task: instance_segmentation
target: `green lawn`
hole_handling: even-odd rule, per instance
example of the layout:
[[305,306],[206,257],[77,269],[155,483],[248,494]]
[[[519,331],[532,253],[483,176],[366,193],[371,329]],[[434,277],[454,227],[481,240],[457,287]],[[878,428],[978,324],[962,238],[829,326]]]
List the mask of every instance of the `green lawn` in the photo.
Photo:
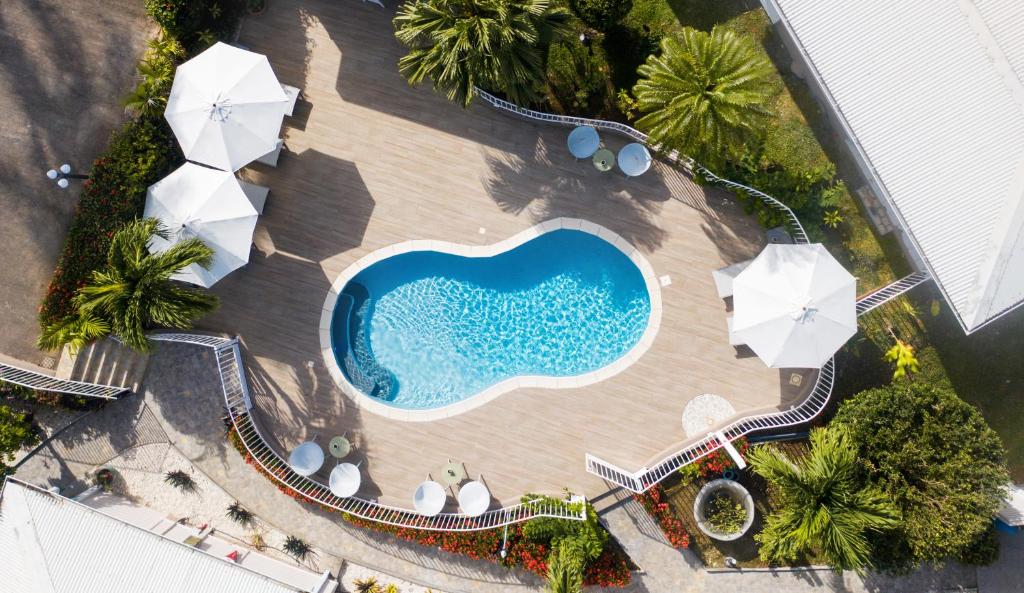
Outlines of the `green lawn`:
[[[1024,366],[1016,362],[1024,346],[1024,311],[1018,312],[971,336],[965,336],[934,287],[926,286],[859,320],[862,330],[841,355],[836,399],[888,381],[891,371],[880,357],[891,344],[890,331],[914,345],[923,370],[915,380],[952,385],[961,397],[979,407],[992,427],[1000,433],[1008,450],[1011,474],[1017,482],[1024,481],[1024,397]],[[635,69],[646,54],[645,35],[654,38],[690,26],[708,31],[716,24],[756,39],[777,68],[777,97],[772,107],[778,116],[766,131],[766,151],[776,163],[810,169],[834,165],[838,177],[851,189],[864,184],[840,145],[842,135],[832,130],[804,82],[788,70],[791,59],[772,31],[766,14],[756,3],[739,0],[633,0],[633,8],[616,32],[610,32],[608,43],[631,47],[636,51],[608,52],[617,88],[631,88],[636,79]],[[858,289],[863,295],[911,271],[894,236],[877,237],[857,201],[845,192],[838,207],[844,219],[838,230],[825,232],[825,243],[858,279]],[[816,226],[820,221],[803,221]]]

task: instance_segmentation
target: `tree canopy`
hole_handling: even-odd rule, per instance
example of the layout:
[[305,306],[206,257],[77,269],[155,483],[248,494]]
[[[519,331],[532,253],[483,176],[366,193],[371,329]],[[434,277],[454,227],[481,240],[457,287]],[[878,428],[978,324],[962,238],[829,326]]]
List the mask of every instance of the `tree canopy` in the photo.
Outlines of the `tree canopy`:
[[567,11],[547,0],[413,0],[402,5],[394,20],[396,38],[410,49],[399,61],[399,70],[410,84],[418,84],[429,78],[435,90],[442,93],[450,100],[468,106],[474,96],[474,86],[503,93],[512,101],[521,105],[528,104],[538,97],[538,89],[544,77],[541,47],[547,42],[566,31]]
[[906,568],[923,561],[942,561],[951,558],[966,562],[978,561],[974,548],[984,541],[991,528],[993,516],[1000,507],[1009,479],[1002,442],[996,433],[988,427],[980,413],[950,390],[916,382],[901,383],[859,393],[842,404],[831,425],[846,428],[856,446],[861,466],[869,481],[884,491],[901,509],[903,518],[900,528],[882,537],[873,538],[877,565],[889,568]]
[[748,454],[753,470],[766,479],[779,503],[778,509],[766,519],[764,530],[756,536],[761,545],[759,553],[765,561],[782,563],[790,562],[810,553],[820,555],[834,568],[861,571],[870,564],[871,547],[867,538],[868,533],[891,529],[897,525],[899,512],[878,488],[868,486],[858,472],[855,447],[843,428],[815,429],[810,435],[811,449],[805,458],[793,460],[770,444],[754,448]]
[[634,89],[639,109],[647,114],[636,121],[637,126],[650,135],[651,143],[678,150],[708,165],[720,164],[729,158],[739,158],[749,140],[760,137],[763,127],[771,113],[768,106],[776,91],[771,77],[773,70],[767,58],[757,50],[752,41],[717,26],[709,33],[686,27],[678,36],[665,37],[662,41],[660,54],[651,55],[639,69],[641,77]]
[[23,445],[33,442],[35,438],[30,421],[26,414],[16,411],[5,405],[0,405],[0,478],[10,470],[6,463],[13,461],[14,455]]

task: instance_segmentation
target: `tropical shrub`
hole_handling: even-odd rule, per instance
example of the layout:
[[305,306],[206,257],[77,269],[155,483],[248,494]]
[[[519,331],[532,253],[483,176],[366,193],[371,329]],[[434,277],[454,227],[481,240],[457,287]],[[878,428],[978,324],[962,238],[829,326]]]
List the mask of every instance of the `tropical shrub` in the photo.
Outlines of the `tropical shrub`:
[[569,0],[570,10],[584,23],[599,30],[604,31],[621,21],[630,11],[633,5],[633,0]]
[[190,474],[182,470],[173,470],[165,473],[164,479],[165,483],[169,484],[174,487],[183,492],[191,493],[196,491],[196,485],[194,480]]
[[308,543],[301,539],[294,536],[287,536],[283,546],[283,551],[301,562],[307,559],[313,552],[312,548]]
[[842,427],[831,427],[827,429],[813,429],[810,435],[811,449],[807,456],[795,461],[775,447],[764,445],[753,449],[747,456],[754,471],[766,479],[773,496],[779,501],[776,510],[766,518],[764,530],[754,537],[760,543],[759,556],[767,562],[787,563],[811,553],[817,554],[835,569],[863,572],[870,564],[871,548],[867,535],[890,530],[898,525],[899,511],[879,488],[869,485],[859,473],[856,445]]
[[465,107],[469,105],[474,95],[474,86],[501,93],[517,104],[526,105],[539,98],[538,90],[544,79],[543,48],[566,32],[567,10],[546,0],[413,0],[401,5],[394,20],[396,38],[408,48],[409,52],[399,60],[399,72],[414,86],[429,78],[435,90]]
[[560,113],[587,115],[604,112],[609,103],[610,86],[608,81],[609,71],[603,48],[594,42],[587,47],[578,37],[570,35],[550,45],[548,49],[546,70],[547,88],[546,100],[554,112]]
[[23,447],[35,443],[37,438],[32,428],[31,419],[28,414],[16,411],[5,405],[0,405],[0,478],[10,472],[10,468],[7,464],[14,460],[15,453]]
[[145,0],[146,11],[161,27],[191,51],[204,49],[214,41],[229,39],[246,5],[245,0]]
[[740,531],[747,518],[746,508],[740,503],[735,501],[725,493],[719,493],[712,496],[706,503],[704,508],[705,520],[717,533],[730,534]]
[[753,41],[717,27],[709,33],[686,27],[677,35],[662,39],[660,55],[651,55],[639,69],[641,77],[632,91],[644,115],[636,121],[637,127],[649,134],[651,143],[678,150],[711,167],[720,166],[726,159],[738,159],[744,152],[748,144],[760,138],[763,127],[771,114],[767,106],[775,93],[771,84],[772,66],[764,54],[758,51]]
[[238,501],[235,501],[227,507],[226,514],[232,521],[244,527],[251,527],[254,521],[254,517],[252,513],[243,507]]
[[995,554],[979,554],[975,547],[991,528],[992,518],[1001,506],[1009,478],[1002,442],[975,408],[962,400],[952,390],[914,381],[895,383],[885,387],[863,391],[842,403],[832,423],[847,430],[856,449],[860,469],[871,483],[882,491],[902,512],[903,520],[898,529],[885,535],[871,538],[876,565],[891,569],[909,568],[923,562],[953,559],[963,562],[991,559]]
[[157,118],[161,117],[166,106],[176,67],[185,55],[184,47],[174,38],[162,31],[159,37],[147,41],[147,51],[137,66],[140,81],[136,88],[124,101],[125,109],[142,117]]
[[42,328],[77,316],[77,309],[72,302],[79,288],[89,280],[93,271],[102,268],[106,263],[111,240],[116,230],[142,214],[147,187],[160,179],[184,160],[169,129],[162,121],[138,120],[130,122],[113,134],[108,150],[94,161],[90,178],[84,182],[79,205],[39,313]]

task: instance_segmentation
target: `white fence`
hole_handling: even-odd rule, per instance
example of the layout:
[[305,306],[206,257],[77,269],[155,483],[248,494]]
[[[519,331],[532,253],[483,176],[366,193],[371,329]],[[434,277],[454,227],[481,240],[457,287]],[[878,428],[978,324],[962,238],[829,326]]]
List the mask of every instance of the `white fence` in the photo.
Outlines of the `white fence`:
[[401,527],[438,531],[476,531],[496,528],[538,517],[547,517],[581,521],[586,519],[585,499],[577,497],[568,502],[530,501],[489,511],[477,517],[470,517],[460,513],[444,513],[431,517],[426,517],[413,510],[387,505],[355,497],[338,497],[331,493],[328,486],[312,478],[296,474],[288,464],[264,439],[250,412],[252,406],[237,339],[191,334],[152,334],[150,340],[189,343],[214,349],[222,382],[225,407],[249,455],[277,483],[313,502],[362,519]]
[[63,379],[0,362],[0,381],[6,382],[37,390],[93,398],[112,400],[129,390],[123,387],[98,384]]

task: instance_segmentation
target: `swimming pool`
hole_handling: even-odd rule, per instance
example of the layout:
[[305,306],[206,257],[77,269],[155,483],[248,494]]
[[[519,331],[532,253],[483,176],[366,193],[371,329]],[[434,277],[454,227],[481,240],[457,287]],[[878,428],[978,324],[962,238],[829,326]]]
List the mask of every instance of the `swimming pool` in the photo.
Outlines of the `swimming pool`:
[[392,408],[415,411],[447,408],[504,384],[521,377],[534,378],[527,384],[556,386],[554,378],[590,375],[616,362],[636,346],[649,327],[651,312],[650,282],[624,250],[590,231],[556,228],[489,256],[472,257],[434,249],[422,249],[385,256],[355,273],[340,289],[331,319],[330,340],[335,360],[346,380],[361,393]]

